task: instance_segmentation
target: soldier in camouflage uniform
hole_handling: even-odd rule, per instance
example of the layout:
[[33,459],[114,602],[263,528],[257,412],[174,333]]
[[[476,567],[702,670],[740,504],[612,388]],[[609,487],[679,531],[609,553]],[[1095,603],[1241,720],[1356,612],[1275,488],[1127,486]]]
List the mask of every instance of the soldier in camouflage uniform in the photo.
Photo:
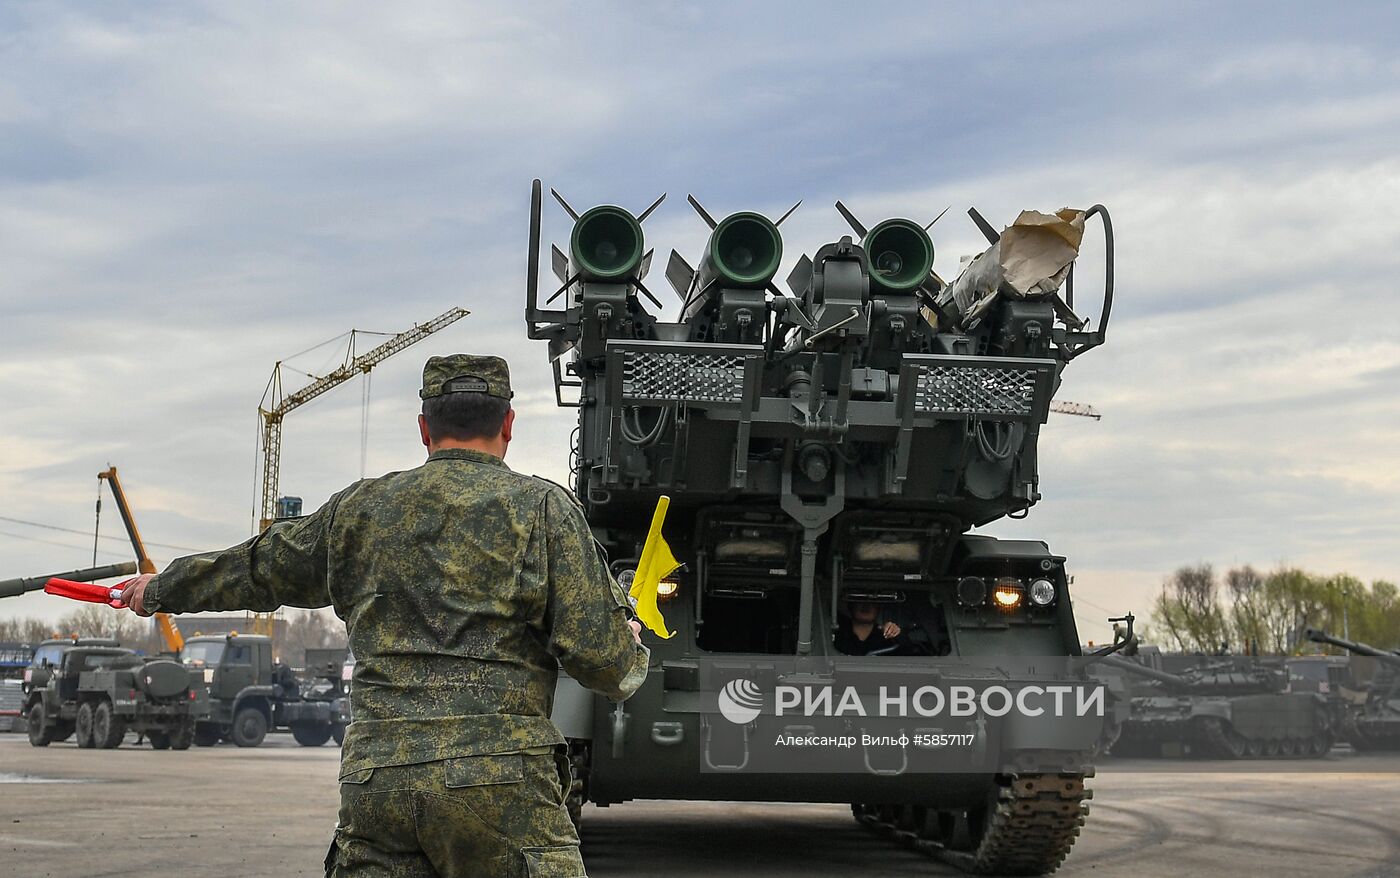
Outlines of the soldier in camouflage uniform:
[[430,457],[415,469],[355,483],[306,518],[276,522],[264,533],[232,549],[177,559],[157,577],[138,577],[127,589],[128,604],[139,613],[330,606],[345,620],[356,664],[352,694],[354,721],[347,727],[341,765],[341,810],[326,873],[336,876],[517,876],[568,878],[585,875],[576,834],[564,806],[571,774],[560,734],[549,718],[559,664],[584,686],[618,701],[626,698],[643,682],[648,660],[624,593],[613,579],[573,496],[553,483],[515,473],[502,462],[514,421],[507,365],[498,358],[456,355],[430,358],[424,369],[420,430]]

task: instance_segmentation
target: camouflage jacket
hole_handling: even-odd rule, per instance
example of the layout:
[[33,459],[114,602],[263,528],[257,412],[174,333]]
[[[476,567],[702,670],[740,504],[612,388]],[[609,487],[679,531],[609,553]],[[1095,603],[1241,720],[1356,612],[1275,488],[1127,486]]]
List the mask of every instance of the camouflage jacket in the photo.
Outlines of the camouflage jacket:
[[559,664],[582,685],[618,701],[629,696],[645,678],[649,652],[635,643],[627,624],[627,597],[609,572],[579,506],[565,490],[552,483],[513,472],[498,458],[474,450],[438,450],[422,467],[352,484],[307,518],[277,522],[264,533],[232,549],[177,559],[148,585],[146,607],[167,612],[331,606],[346,623],[356,664],[351,697],[354,717],[345,738],[341,772],[472,755],[513,752],[562,742],[550,715]]

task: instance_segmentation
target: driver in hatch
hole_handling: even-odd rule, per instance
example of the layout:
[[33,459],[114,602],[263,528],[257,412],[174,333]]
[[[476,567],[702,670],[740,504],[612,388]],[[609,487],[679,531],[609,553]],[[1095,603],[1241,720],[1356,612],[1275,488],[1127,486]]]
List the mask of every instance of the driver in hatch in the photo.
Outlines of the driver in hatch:
[[844,655],[861,656],[891,650],[900,646],[901,628],[896,622],[882,618],[882,614],[877,604],[870,602],[850,602],[848,606],[849,613],[841,615],[834,641],[835,648]]

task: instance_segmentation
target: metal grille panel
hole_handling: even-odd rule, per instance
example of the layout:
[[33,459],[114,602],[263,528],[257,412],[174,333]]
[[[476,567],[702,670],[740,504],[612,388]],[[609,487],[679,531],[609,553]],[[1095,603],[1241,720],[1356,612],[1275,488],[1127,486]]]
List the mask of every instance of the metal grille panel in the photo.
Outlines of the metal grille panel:
[[740,403],[743,399],[745,358],[741,355],[710,353],[647,352],[623,351],[623,398],[628,399],[643,399],[694,402]]
[[938,365],[920,365],[917,371],[914,408],[919,412],[967,415],[994,415],[1030,418],[1033,414],[1040,369],[1005,366],[980,366],[954,367]]

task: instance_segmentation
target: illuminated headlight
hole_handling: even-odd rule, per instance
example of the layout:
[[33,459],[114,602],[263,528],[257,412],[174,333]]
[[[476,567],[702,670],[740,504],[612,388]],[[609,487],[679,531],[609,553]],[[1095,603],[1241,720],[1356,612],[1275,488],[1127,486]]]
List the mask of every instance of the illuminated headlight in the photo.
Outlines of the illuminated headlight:
[[981,605],[985,602],[987,594],[985,581],[979,577],[969,576],[959,580],[957,587],[957,596],[959,601],[963,606],[972,607]]
[[1054,602],[1056,595],[1055,585],[1051,581],[1044,579],[1037,579],[1030,586],[1030,598],[1033,604],[1042,607],[1048,606]]
[[679,589],[679,581],[672,579],[663,579],[658,584],[657,595],[660,600],[667,600],[677,596]]
[[993,601],[997,608],[1006,611],[1013,610],[1021,605],[1025,594],[1019,580],[1013,579],[999,579],[993,590]]

